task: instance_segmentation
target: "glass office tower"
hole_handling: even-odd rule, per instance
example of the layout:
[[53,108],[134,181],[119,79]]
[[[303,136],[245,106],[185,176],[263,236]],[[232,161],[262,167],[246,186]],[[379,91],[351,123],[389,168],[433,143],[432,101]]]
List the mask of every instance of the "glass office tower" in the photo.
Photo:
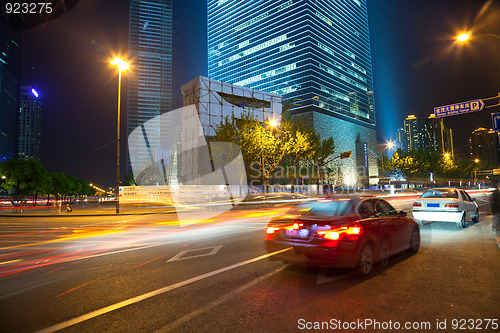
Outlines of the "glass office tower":
[[19,102],[21,63],[21,40],[20,35],[12,32],[7,16],[3,11],[0,11],[0,162],[7,160],[13,157],[17,156],[18,132]]
[[[334,137],[337,154],[352,150],[353,158],[342,160],[342,183],[353,187],[362,182],[364,186],[377,183],[375,119],[371,62],[366,0],[264,0],[258,1],[236,0],[208,0],[208,75],[213,79],[282,95],[284,102],[293,104],[292,115],[306,120],[323,139]],[[367,149],[355,149],[362,144]],[[361,153],[365,156],[355,156]]]
[[[131,0],[130,6],[129,39],[129,56],[131,64],[131,70],[127,72],[128,82],[127,138],[133,130],[147,121],[172,109],[172,0]],[[143,151],[128,152],[128,172],[131,172],[130,157],[141,158],[148,158],[150,152],[145,146]],[[159,128],[156,132],[152,130],[148,132],[148,142],[152,144],[160,138]]]

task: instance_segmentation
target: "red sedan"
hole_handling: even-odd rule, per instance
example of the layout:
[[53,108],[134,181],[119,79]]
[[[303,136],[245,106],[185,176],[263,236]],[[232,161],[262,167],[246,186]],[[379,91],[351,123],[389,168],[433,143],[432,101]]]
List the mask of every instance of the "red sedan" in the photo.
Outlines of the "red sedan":
[[303,203],[285,214],[275,218],[270,221],[266,230],[266,251],[271,253],[290,248],[288,251],[282,251],[272,256],[272,260],[280,260],[287,262],[319,266],[357,268],[359,275],[366,275],[370,273],[375,263],[380,262],[385,266],[391,256],[402,251],[417,252],[420,245],[420,234],[418,224],[403,212],[398,212],[385,200],[371,196],[332,196],[312,202]]

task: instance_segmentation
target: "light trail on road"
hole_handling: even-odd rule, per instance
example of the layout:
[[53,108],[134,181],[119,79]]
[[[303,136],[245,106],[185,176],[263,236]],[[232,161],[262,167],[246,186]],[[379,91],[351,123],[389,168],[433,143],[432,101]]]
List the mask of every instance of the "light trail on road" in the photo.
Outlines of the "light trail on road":
[[[202,220],[192,219],[189,225],[181,227],[178,221],[170,215],[165,215],[163,221],[152,220],[149,216],[141,216],[134,218],[129,218],[126,222],[119,220],[113,224],[99,225],[95,227],[89,226],[85,228],[75,227],[50,231],[44,231],[43,235],[55,237],[47,240],[36,242],[26,242],[41,234],[36,232],[26,233],[20,244],[0,247],[0,251],[10,251],[0,256],[3,260],[15,257],[16,261],[0,261],[0,278],[14,274],[51,265],[77,261],[90,258],[146,248],[151,246],[164,245],[166,239],[177,239],[186,236],[202,237],[208,234],[229,233],[232,226],[249,220],[264,219],[265,224],[272,217],[278,215],[292,207],[290,206],[277,208],[268,208],[256,210],[235,210],[229,211],[208,220]],[[25,249],[42,248],[50,245],[50,249],[26,252]],[[9,237],[19,237],[20,233],[4,234],[4,241]],[[35,256],[46,252],[59,253],[51,256]],[[69,234],[58,236],[61,231]],[[215,225],[217,228],[205,229]],[[15,249],[18,253],[10,253]]]

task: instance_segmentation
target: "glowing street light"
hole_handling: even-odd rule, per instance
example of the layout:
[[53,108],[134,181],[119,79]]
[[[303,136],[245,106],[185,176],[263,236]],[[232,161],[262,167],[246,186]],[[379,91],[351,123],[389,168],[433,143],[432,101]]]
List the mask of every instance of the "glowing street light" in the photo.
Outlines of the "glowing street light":
[[[458,42],[463,43],[464,43],[470,39],[472,39],[473,35],[469,32],[465,33],[463,33],[457,36],[456,39]],[[500,36],[495,34],[487,33],[483,34],[475,34],[474,37],[476,38],[481,36],[485,36],[496,37],[494,38],[500,39]]]
[[117,115],[118,113],[117,120],[117,143],[116,166],[116,186],[115,190],[116,202],[116,213],[119,214],[119,196],[120,174],[120,170],[119,172],[120,166],[120,112],[121,90],[121,73],[129,68],[129,64],[125,61],[120,58],[116,58],[109,62],[114,66],[117,66],[119,74],[118,85],[118,104],[117,111],[118,109]]
[[458,36],[457,35],[457,40],[460,42],[464,42],[468,40],[470,38],[470,34],[468,33],[463,33]]
[[124,71],[128,69],[129,69],[129,64],[125,61],[120,58],[116,58],[109,62],[113,65],[116,66],[117,66],[120,72]]

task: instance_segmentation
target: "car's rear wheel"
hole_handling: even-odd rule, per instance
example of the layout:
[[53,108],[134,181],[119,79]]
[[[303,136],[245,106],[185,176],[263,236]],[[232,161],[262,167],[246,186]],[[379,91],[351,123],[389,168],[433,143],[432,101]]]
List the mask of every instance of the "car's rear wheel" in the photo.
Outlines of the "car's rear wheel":
[[410,253],[415,253],[419,250],[420,244],[420,235],[419,228],[417,227],[415,227],[412,232],[410,240],[410,246],[407,251]]
[[365,276],[369,274],[372,270],[374,263],[374,252],[373,247],[369,244],[364,244],[360,252],[357,269],[357,273],[362,276]]
[[477,208],[475,214],[475,215],[473,219],[472,218],[472,222],[477,223],[479,222],[479,212]]
[[388,237],[384,237],[380,242],[378,250],[378,258],[381,265],[385,266],[389,263],[390,255],[390,243]]
[[461,221],[457,222],[457,227],[460,228],[465,228],[466,226],[466,212],[463,212],[462,218]]

